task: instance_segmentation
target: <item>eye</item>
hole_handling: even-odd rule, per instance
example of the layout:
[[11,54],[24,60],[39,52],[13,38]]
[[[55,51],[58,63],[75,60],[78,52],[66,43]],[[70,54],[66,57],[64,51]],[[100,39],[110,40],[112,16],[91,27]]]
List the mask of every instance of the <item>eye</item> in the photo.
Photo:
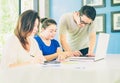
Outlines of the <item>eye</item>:
[[52,33],[54,31],[51,30],[48,32]]
[[54,31],[49,31],[52,33]]

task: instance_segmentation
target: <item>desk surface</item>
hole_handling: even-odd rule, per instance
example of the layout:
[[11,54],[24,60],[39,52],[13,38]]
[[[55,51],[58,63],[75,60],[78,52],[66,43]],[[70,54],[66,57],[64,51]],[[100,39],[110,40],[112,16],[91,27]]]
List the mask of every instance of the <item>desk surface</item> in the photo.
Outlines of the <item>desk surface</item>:
[[106,57],[106,59],[96,62],[68,62],[60,64],[58,64],[52,65],[54,64],[48,65],[42,65],[38,64],[34,65],[30,65],[22,67],[11,68],[11,69],[0,70],[0,83],[120,83],[120,56],[110,56],[110,55]]

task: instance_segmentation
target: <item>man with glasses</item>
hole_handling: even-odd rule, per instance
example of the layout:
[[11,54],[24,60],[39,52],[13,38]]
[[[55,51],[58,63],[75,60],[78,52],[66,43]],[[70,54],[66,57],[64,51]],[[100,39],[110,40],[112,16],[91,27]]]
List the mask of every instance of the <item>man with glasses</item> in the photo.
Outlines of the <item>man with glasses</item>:
[[71,51],[71,54],[69,55],[80,56],[94,56],[93,52],[94,52],[95,45],[96,41],[96,30],[94,26],[94,20],[96,16],[96,11],[94,7],[85,5],[86,6],[84,6],[78,11],[70,13],[65,14],[60,18],[59,25],[59,34],[60,42],[62,46],[64,51]]

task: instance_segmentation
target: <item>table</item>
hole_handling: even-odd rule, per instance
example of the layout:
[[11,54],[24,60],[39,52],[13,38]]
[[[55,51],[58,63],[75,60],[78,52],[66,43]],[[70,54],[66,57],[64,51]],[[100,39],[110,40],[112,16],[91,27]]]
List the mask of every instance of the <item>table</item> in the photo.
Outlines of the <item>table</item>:
[[0,83],[120,83],[120,55],[109,55],[103,60],[96,62],[67,62],[60,64],[41,65],[39,64],[34,65],[30,65],[19,67],[13,68],[2,70],[0,70]]

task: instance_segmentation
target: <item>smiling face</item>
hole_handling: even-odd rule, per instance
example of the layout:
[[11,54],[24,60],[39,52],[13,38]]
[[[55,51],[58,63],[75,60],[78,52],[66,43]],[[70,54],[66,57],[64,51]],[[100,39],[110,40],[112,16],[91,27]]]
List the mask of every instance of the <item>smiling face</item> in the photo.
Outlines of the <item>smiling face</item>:
[[42,28],[41,33],[45,35],[44,36],[45,38],[50,40],[54,38],[56,34],[57,30],[56,25],[54,24],[49,25],[47,28]]
[[84,15],[83,16],[79,16],[80,23],[78,24],[81,25],[86,25],[91,23],[93,21],[91,19]]
[[77,24],[79,27],[83,27],[91,23],[92,21],[93,20],[89,18],[85,15],[80,16],[78,12],[76,12],[75,16],[74,14],[74,19]]

